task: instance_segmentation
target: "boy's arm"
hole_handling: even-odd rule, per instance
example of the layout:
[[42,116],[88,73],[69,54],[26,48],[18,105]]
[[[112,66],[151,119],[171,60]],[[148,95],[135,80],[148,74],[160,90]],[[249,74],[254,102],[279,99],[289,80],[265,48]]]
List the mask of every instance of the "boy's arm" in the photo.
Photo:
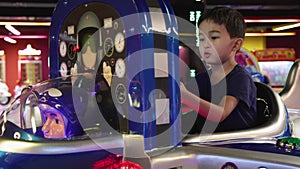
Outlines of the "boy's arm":
[[200,115],[209,120],[217,122],[223,121],[226,117],[230,115],[230,114],[237,105],[239,100],[236,98],[232,96],[225,96],[218,105],[204,100],[190,92],[186,89],[183,83],[180,84],[181,98],[181,102],[186,105],[190,108],[198,112]]

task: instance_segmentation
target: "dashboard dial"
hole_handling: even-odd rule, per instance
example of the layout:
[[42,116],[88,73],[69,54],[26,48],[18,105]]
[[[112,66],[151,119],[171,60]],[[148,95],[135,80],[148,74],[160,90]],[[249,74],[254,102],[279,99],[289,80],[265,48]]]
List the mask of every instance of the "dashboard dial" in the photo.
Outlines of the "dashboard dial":
[[112,56],[114,51],[113,44],[113,40],[109,37],[105,39],[104,44],[104,52],[107,57],[108,57]]
[[124,50],[125,46],[125,38],[123,34],[124,33],[118,32],[115,37],[114,44],[115,42],[115,48],[118,53],[120,53]]
[[71,42],[68,46],[68,55],[69,59],[73,60],[75,57],[75,49],[74,51],[75,45],[72,43]]
[[65,41],[61,41],[59,47],[59,52],[62,57],[65,57],[67,52],[67,45]]
[[64,62],[62,62],[60,66],[60,73],[62,77],[66,77],[67,75],[67,64]]
[[125,85],[121,83],[120,83],[118,84],[117,84],[115,92],[115,94],[117,101],[119,104],[123,104],[125,103],[127,94]]
[[126,72],[126,66],[125,62],[122,58],[118,58],[115,64],[115,73],[117,77],[122,78],[123,78]]

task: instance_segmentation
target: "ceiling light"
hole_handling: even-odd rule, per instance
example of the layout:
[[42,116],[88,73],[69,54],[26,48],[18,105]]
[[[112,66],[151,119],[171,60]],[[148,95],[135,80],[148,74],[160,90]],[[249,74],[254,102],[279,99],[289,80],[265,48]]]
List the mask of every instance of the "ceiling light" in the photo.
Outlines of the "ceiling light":
[[24,26],[50,26],[51,24],[51,22],[0,22],[0,25],[9,25]]
[[4,55],[4,50],[0,50],[0,55]]
[[245,22],[248,23],[286,23],[290,22],[294,23],[296,22],[300,22],[300,19],[245,19]]
[[294,36],[297,34],[294,32],[261,32],[253,33],[255,32],[250,32],[248,33],[247,33],[244,35],[248,37],[253,36],[251,37],[256,36]]
[[7,42],[15,44],[17,41],[9,37],[4,37],[4,40]]
[[[49,37],[46,35],[21,35],[19,36],[9,36],[10,38],[17,39],[46,39]],[[0,39],[7,37],[6,35],[0,35]]]
[[20,35],[21,33],[16,29],[14,27],[10,25],[5,25],[5,28],[15,35]]
[[300,23],[295,23],[293,24],[288,24],[276,26],[272,27],[272,30],[275,31],[279,31],[293,28],[298,27],[300,26]]

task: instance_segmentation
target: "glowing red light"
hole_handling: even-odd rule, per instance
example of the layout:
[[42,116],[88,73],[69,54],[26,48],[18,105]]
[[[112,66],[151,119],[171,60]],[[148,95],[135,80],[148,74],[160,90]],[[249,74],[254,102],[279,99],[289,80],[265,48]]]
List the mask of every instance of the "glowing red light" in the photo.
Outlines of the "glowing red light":
[[94,163],[93,168],[94,169],[143,169],[140,165],[129,161],[123,161],[121,155],[109,155],[108,157],[102,160],[100,160]]
[[74,52],[81,50],[80,49],[80,47],[78,46],[74,46],[72,50]]
[[143,169],[141,166],[135,163],[129,161],[125,161],[120,164],[118,169]]

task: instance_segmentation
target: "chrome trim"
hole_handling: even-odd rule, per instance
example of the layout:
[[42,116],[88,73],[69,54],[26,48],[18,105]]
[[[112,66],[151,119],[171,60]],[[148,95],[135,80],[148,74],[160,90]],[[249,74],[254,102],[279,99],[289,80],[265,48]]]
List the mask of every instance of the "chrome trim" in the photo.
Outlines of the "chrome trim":
[[287,155],[255,151],[238,149],[230,148],[218,147],[199,145],[192,145],[190,146],[177,147],[165,153],[162,152],[160,155],[154,155],[154,156],[150,154],[152,167],[154,169],[179,168],[182,169],[217,168],[221,168],[225,163],[229,162],[233,162],[238,168],[249,169],[253,169],[258,167],[263,166],[267,168],[278,169],[298,169],[300,166],[300,157]]
[[50,155],[51,154],[65,154],[83,152],[95,151],[104,150],[109,150],[123,148],[124,146],[123,140],[121,135],[117,136],[111,136],[100,138],[89,139],[81,140],[54,140],[35,142],[18,140],[14,140],[5,138],[0,138],[0,151],[13,153],[28,154]]
[[290,108],[286,109],[289,111],[287,112],[296,113],[297,114],[298,112],[300,116],[300,109],[288,109]]

